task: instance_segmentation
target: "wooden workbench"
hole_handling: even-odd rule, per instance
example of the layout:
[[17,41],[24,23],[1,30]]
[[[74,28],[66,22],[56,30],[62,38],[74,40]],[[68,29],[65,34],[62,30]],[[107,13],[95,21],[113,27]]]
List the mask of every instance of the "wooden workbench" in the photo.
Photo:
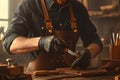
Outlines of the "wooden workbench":
[[[54,76],[51,76],[47,77],[49,76],[43,77],[37,77],[32,79],[35,80],[114,80],[114,77],[117,75],[104,75],[98,76],[84,77],[67,77],[69,78],[65,77],[67,78],[63,77],[65,78],[59,78],[64,76],[66,75],[52,75]],[[69,76],[70,76],[70,75],[69,74]]]

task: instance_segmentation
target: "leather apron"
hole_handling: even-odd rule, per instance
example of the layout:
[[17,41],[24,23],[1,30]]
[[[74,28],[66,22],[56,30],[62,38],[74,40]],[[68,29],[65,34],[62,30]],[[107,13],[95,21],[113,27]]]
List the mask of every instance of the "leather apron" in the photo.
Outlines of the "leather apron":
[[[62,51],[59,51],[59,53],[50,52],[48,53],[42,52],[44,53],[40,53],[38,57],[34,60],[30,62],[28,66],[27,71],[31,72],[32,71],[40,70],[49,69],[54,69],[62,67],[66,67],[70,66],[75,59],[75,57],[70,55],[71,54],[66,53]],[[79,37],[77,32],[72,31],[74,30],[65,31],[53,30],[51,34],[49,31],[46,31],[45,35],[47,36],[51,35],[55,35],[64,40],[66,44],[69,48],[70,49],[73,51],[75,51],[76,45],[77,42]],[[42,4],[41,3],[43,10],[43,11],[45,15],[44,15],[46,19],[48,19],[46,23],[47,28],[50,30],[52,29],[52,22],[48,22],[51,21],[48,14],[47,10],[45,6],[44,0],[40,0]],[[76,31],[77,26],[75,22],[75,19],[73,13],[72,8],[70,5],[71,15],[71,19],[72,23],[71,21],[71,26],[73,26],[73,29]]]
[[[51,53],[40,53],[38,57],[34,60],[29,63],[28,68],[29,71],[33,71],[47,69],[53,69],[62,67],[66,67],[70,66],[75,59],[76,58],[67,53],[61,52],[57,54]],[[77,33],[75,33],[72,31],[53,31],[53,34],[59,37],[64,40],[71,50],[75,51],[76,44],[78,39],[79,38]],[[52,34],[48,34],[46,35],[50,35]]]

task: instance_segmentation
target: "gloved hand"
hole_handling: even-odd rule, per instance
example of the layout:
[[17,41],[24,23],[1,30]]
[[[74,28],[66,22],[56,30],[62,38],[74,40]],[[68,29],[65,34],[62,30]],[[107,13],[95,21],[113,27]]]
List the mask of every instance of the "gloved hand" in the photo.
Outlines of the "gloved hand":
[[84,49],[78,52],[80,55],[80,57],[78,58],[72,63],[71,68],[76,69],[74,68],[79,67],[83,69],[84,69],[90,65],[91,54],[89,50],[88,49]]
[[50,36],[41,37],[38,43],[39,49],[43,51],[50,52],[51,51],[55,52],[59,52],[61,49],[62,51],[65,46],[65,44],[63,40],[54,35],[52,35]]

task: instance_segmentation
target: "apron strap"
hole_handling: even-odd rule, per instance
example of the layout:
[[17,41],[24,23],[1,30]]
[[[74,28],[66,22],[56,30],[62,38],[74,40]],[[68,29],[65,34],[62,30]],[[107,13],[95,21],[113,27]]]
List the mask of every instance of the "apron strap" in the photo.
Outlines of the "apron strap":
[[48,29],[50,33],[52,33],[52,29],[53,25],[52,27],[52,21],[49,16],[48,13],[45,3],[45,1],[44,0],[40,0],[41,2],[42,7],[45,19],[44,21],[46,25],[46,26]]
[[[47,28],[48,28],[49,32],[52,33],[52,29],[53,25],[52,27],[52,21],[49,16],[48,13],[45,3],[45,1],[44,0],[40,0],[41,2],[42,7],[45,19],[45,23]],[[72,6],[71,3],[69,8],[70,8],[71,24],[71,26],[74,32],[76,33],[78,31],[77,28],[76,19],[74,15]]]
[[79,31],[77,29],[76,19],[74,15],[73,10],[71,3],[70,2],[70,6],[68,7],[70,7],[70,11],[71,21],[71,26],[74,32],[75,32]]

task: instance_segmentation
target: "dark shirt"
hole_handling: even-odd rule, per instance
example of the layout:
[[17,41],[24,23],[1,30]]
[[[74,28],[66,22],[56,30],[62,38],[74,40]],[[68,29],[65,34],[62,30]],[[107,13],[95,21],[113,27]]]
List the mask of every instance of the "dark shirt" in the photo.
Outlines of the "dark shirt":
[[[47,29],[45,26],[44,20],[44,16],[41,7],[40,0],[37,0],[37,1],[39,5],[39,8],[35,2],[35,0],[22,0],[20,4],[18,6],[16,10],[13,18],[8,28],[8,29],[5,34],[3,41],[3,46],[6,52],[10,54],[9,49],[12,42],[17,36],[30,37],[34,37],[45,36],[45,33]],[[78,30],[79,34],[80,37],[83,42],[83,44],[86,48],[90,43],[95,43],[99,44],[99,45],[102,50],[102,44],[98,35],[95,27],[89,19],[89,17],[88,13],[86,9],[81,3],[76,0],[71,0],[71,3],[73,7],[73,11],[76,19],[77,21]],[[70,20],[69,3],[66,4],[61,7],[54,3],[53,0],[45,0],[49,15],[52,21],[53,25],[53,30],[62,30],[66,31],[68,30],[72,30],[71,27]],[[36,54],[38,52],[32,52],[32,54]]]

